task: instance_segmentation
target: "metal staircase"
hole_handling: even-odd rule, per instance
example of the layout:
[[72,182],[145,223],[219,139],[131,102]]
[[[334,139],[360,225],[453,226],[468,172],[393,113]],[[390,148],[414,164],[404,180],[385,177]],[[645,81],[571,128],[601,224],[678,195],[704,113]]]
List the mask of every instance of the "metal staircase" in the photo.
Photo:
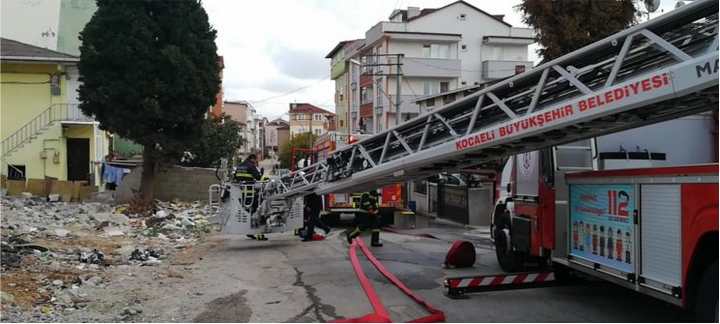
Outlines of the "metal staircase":
[[715,109],[718,105],[718,4],[716,0],[699,0],[652,20],[617,33],[524,73],[497,83],[476,93],[337,151],[325,160],[271,181],[264,187],[266,198],[273,200],[309,193],[358,192],[385,185],[424,177],[444,171],[451,172],[470,167],[482,167],[506,156],[590,138]]
[[2,141],[2,155],[3,159],[24,146],[25,144],[29,143],[52,126],[55,122],[66,121],[79,121],[90,122],[95,120],[84,115],[79,109],[77,104],[53,104],[39,114],[12,134]]

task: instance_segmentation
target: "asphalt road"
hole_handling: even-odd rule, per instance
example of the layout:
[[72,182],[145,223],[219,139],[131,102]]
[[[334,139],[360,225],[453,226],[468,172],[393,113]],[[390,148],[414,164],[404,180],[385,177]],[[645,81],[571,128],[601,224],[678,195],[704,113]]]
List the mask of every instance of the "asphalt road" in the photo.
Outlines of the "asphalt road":
[[[348,245],[342,240],[337,229],[324,241],[303,243],[289,235],[276,235],[264,243],[237,237],[216,237],[216,244],[196,266],[191,286],[177,289],[191,289],[202,297],[183,307],[181,314],[175,314],[174,320],[184,320],[202,322],[315,322],[357,317],[370,313],[371,307],[352,269],[348,256]],[[385,247],[372,248],[378,259],[403,282],[437,308],[444,310],[448,322],[670,322],[687,320],[680,309],[660,301],[611,284],[597,281],[585,281],[572,285],[533,289],[488,292],[469,295],[467,299],[455,300],[445,297],[441,285],[443,277],[467,274],[489,274],[501,272],[488,241],[480,239],[475,241],[479,259],[473,269],[450,270],[440,267],[452,240],[463,237],[462,230],[435,229],[438,239],[383,233]],[[394,322],[406,321],[425,315],[425,311],[386,280],[360,255],[364,268]]]

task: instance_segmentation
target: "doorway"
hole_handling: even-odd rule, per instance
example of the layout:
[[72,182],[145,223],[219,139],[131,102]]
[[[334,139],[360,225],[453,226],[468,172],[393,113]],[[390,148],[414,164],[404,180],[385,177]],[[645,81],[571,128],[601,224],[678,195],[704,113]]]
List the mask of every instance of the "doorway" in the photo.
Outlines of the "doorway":
[[66,143],[67,147],[67,172],[69,181],[82,181],[80,180],[89,181],[90,166],[89,168],[90,160],[90,146],[89,139],[85,138],[68,138]]

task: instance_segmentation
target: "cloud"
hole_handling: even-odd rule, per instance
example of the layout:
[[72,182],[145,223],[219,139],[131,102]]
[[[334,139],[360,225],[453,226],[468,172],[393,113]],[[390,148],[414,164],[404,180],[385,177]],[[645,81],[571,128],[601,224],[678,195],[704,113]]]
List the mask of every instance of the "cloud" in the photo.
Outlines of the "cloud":
[[[219,53],[225,57],[224,84],[225,97],[229,100],[247,100],[251,102],[271,98],[255,105],[259,113],[269,118],[287,113],[289,102],[309,102],[329,110],[334,111],[334,81],[324,80],[330,74],[330,61],[324,57],[339,41],[364,37],[366,31],[381,20],[386,20],[393,9],[414,6],[425,8],[434,8],[444,6],[454,0],[369,0],[357,1],[311,0],[296,1],[278,0],[248,1],[204,0],[203,5],[209,16],[211,23],[218,32],[217,42]],[[516,26],[521,25],[519,14],[511,8],[520,0],[506,1],[491,1],[469,0],[475,5],[493,14],[506,14],[505,20]]]
[[273,46],[270,51],[270,55],[279,72],[292,77],[302,79],[316,79],[323,78],[330,74],[329,60],[324,58],[325,54],[322,53],[320,49],[307,50],[299,49],[295,49],[283,46]]

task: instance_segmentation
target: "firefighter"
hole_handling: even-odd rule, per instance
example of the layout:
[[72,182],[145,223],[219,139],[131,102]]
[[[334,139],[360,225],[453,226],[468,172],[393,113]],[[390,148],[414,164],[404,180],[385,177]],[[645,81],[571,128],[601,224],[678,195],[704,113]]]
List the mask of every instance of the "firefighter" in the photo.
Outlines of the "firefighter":
[[372,233],[371,236],[371,246],[376,247],[381,247],[382,245],[380,238],[380,218],[378,202],[378,192],[375,190],[361,194],[360,208],[366,212],[356,215],[355,223],[356,224],[354,229],[346,234],[346,237],[349,243],[361,233],[364,229],[371,228]]
[[[254,154],[250,154],[241,164],[236,167],[234,178],[235,182],[240,182],[245,185],[254,185],[256,181],[261,180],[262,176],[261,172],[257,169],[257,159]],[[256,212],[258,205],[258,201],[256,198],[256,194],[255,189],[250,186],[242,186],[246,201],[243,202],[243,205],[251,204],[251,214]],[[246,237],[257,240],[267,240],[264,234],[253,235],[249,233]]]
[[320,227],[324,231],[326,236],[330,231],[330,227],[324,224],[320,218],[320,213],[322,209],[322,198],[315,193],[312,193],[305,197],[305,206],[304,208],[305,224],[302,234],[302,241],[312,241],[315,227]]

